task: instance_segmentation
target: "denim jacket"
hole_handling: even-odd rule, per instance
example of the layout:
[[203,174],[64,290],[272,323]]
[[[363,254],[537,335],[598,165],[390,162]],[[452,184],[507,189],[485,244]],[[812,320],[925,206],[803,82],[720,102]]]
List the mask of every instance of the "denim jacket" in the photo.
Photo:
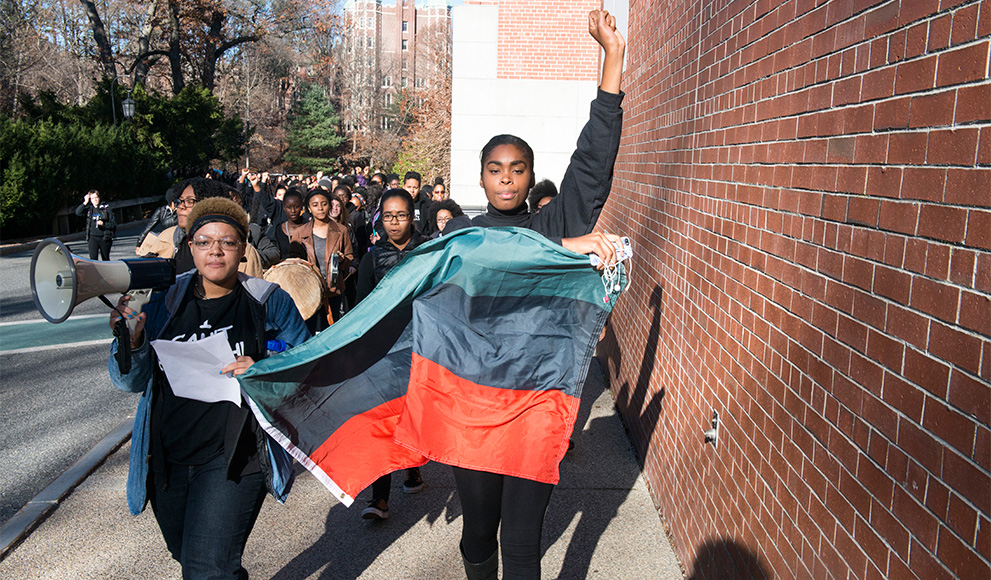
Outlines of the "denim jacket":
[[[112,384],[121,391],[142,393],[135,416],[132,436],[127,487],[127,499],[130,512],[134,515],[141,513],[146,505],[150,442],[152,384],[155,366],[159,363],[149,342],[158,338],[175,314],[195,275],[195,270],[176,277],[176,282],[168,291],[155,295],[142,311],[147,314],[145,329],[146,338],[140,346],[132,350],[132,367],[129,374],[121,375],[114,355],[118,347],[116,339],[112,342],[108,368]],[[302,343],[310,336],[290,296],[275,284],[239,273],[239,281],[252,299],[265,308],[266,320],[266,337],[283,340],[291,347]],[[259,460],[270,469],[262,469],[272,476],[267,486],[278,501],[283,502],[287,496],[294,477],[292,459],[283,448],[267,437],[267,453],[260,453]]]

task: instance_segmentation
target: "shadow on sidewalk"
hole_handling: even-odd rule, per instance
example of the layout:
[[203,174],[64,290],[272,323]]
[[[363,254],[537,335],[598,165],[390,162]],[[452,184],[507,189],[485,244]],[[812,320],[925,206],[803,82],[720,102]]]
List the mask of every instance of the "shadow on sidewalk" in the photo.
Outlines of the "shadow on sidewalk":
[[692,572],[687,580],[773,580],[773,574],[761,564],[760,557],[745,546],[732,539],[726,538],[708,540],[698,548],[695,558],[691,568]]

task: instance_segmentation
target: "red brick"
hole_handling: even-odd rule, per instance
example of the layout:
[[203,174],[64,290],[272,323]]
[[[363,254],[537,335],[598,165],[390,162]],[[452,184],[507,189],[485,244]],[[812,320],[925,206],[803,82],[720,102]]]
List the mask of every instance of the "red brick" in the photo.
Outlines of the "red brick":
[[947,451],[944,455],[943,481],[952,489],[971,502],[984,513],[991,513],[991,478],[969,460],[951,451]]
[[909,275],[901,271],[879,265],[875,265],[873,292],[904,305],[908,303],[910,295],[911,283],[911,279]]
[[991,385],[974,378],[965,373],[955,369],[951,373],[948,397],[948,402],[974,418],[985,426],[991,424]]
[[[897,64],[895,94],[917,92],[935,87],[935,80],[937,61],[936,55]],[[961,73],[956,77],[962,77],[966,73]]]
[[[988,66],[988,51],[989,43],[986,41],[939,54],[939,74],[936,85],[940,87],[969,82],[983,79]],[[911,73],[915,82],[920,83],[920,79],[928,74],[923,66]],[[907,87],[910,81],[906,80]]]
[[971,247],[980,248],[991,250],[991,211],[972,210],[968,212],[968,219],[966,240],[966,244]]
[[985,253],[980,253],[977,257],[977,263],[975,269],[975,276],[974,289],[980,291],[991,294],[991,254]]
[[903,261],[904,268],[913,272],[921,273],[925,273],[926,267],[928,250],[932,242],[919,238],[907,238],[905,242],[905,249]]
[[928,48],[930,52],[935,52],[941,49],[948,47],[950,43],[950,37],[952,25],[952,14],[945,14],[937,18],[930,21],[928,40]]
[[932,127],[953,124],[956,93],[952,90],[938,93],[913,97],[911,101],[911,109],[909,126],[913,128]]
[[950,246],[942,244],[928,244],[926,256],[925,276],[941,281],[947,280],[949,275],[950,259]]
[[923,204],[920,209],[920,214],[917,235],[946,241],[959,243],[964,241],[968,227],[968,212],[961,208]]
[[861,94],[861,99],[865,102],[877,99],[886,98],[894,95],[894,91],[896,75],[896,66],[888,66],[883,68],[869,70],[864,73]]
[[[959,324],[963,327],[986,336],[991,336],[991,296],[979,293],[967,291],[961,291],[961,300]],[[960,251],[954,254],[963,254],[967,251]]]
[[871,357],[879,362],[889,369],[897,373],[901,371],[905,348],[903,344],[893,339],[882,333],[872,330],[868,334],[867,354]]
[[913,279],[911,306],[950,323],[956,322],[958,309],[960,292],[958,288],[918,276]]
[[925,396],[924,391],[906,382],[899,376],[886,372],[884,380],[882,393],[884,402],[896,409],[912,420],[917,422],[921,421],[924,406]]
[[975,374],[979,372],[981,359],[982,341],[974,335],[934,321],[930,328],[929,352],[966,370]]
[[961,87],[957,91],[956,108],[954,122],[958,124],[991,120],[991,84],[985,82],[984,84]]
[[932,580],[948,580],[952,578],[959,578],[942,566],[931,552],[919,547],[919,543],[913,542],[910,551],[910,559],[909,564],[912,571],[918,579]]
[[886,330],[890,335],[903,340],[921,349],[925,349],[928,342],[929,319],[911,310],[891,305],[888,313]]
[[925,509],[923,505],[917,501],[913,495],[901,488],[896,486],[893,493],[893,499],[892,512],[899,522],[911,530],[914,537],[921,541],[923,546],[935,549],[938,536],[938,521],[936,517]]
[[908,203],[899,201],[881,200],[880,205],[878,226],[883,229],[910,235],[914,235],[917,228],[920,210],[920,205],[916,203]]
[[839,166],[837,176],[836,191],[861,195],[865,192],[867,173],[867,168],[860,166]]
[[951,494],[947,512],[947,516],[946,523],[957,535],[966,538],[974,538],[976,534],[976,530],[978,514],[969,504],[965,502],[956,494]]
[[985,127],[981,129],[978,151],[978,163],[986,165],[991,163],[991,127]]
[[939,202],[943,199],[947,172],[946,168],[928,167],[907,167],[904,171],[904,176],[901,194],[902,199],[914,199]]
[[[940,473],[943,469],[943,462],[946,455],[952,454],[952,452],[946,451],[944,446],[929,433],[921,429],[914,423],[901,419],[899,423],[899,435],[897,444],[908,456],[916,461],[930,473]],[[910,478],[912,477],[910,467]]]
[[979,5],[974,3],[973,5],[962,8],[954,12],[951,41],[953,45],[962,44],[977,38],[977,24]]
[[909,347],[905,352],[905,358],[903,376],[939,398],[946,398],[950,368],[946,365]]
[[926,402],[922,426],[969,457],[973,449],[976,425],[972,420],[948,407],[942,402],[929,397]]
[[882,167],[870,167],[868,170],[868,175],[866,191],[868,195],[893,198],[899,197],[901,184],[902,171],[901,168],[880,166]]
[[935,130],[929,133],[928,154],[926,162],[930,164],[965,165],[974,165],[976,158],[978,139],[978,130],[974,128],[966,128],[954,130]]
[[[976,253],[972,250],[961,248],[954,248],[952,254],[949,280],[964,287],[969,287],[973,284],[976,259]],[[969,309],[964,306],[962,301],[961,308],[961,324],[970,317],[967,313]]]
[[[947,173],[946,185],[945,187],[943,201],[947,203],[991,208],[991,169],[986,168],[972,169],[948,168]],[[988,94],[989,102],[991,102],[991,93]]]
[[956,536],[943,530],[940,534],[937,556],[958,578],[991,578],[991,566],[977,555],[971,547],[965,544]]
[[903,129],[908,127],[910,117],[911,97],[902,97],[877,103],[875,106],[874,130],[879,131],[893,129]]

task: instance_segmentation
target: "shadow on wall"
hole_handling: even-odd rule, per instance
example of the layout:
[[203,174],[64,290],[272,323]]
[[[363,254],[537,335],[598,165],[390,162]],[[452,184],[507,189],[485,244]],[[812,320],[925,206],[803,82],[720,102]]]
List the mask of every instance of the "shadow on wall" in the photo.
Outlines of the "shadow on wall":
[[734,580],[738,579],[773,580],[773,574],[761,564],[760,557],[747,547],[729,538],[710,539],[699,547],[691,567],[691,573],[687,580]]
[[[615,392],[615,404],[625,419],[624,423],[628,431],[635,430],[644,436],[631,436],[630,440],[636,450],[636,455],[642,471],[644,465],[645,457],[651,441],[657,431],[656,427],[661,415],[662,405],[666,392],[664,386],[659,389],[645,406],[650,380],[657,363],[657,351],[663,307],[663,288],[656,284],[649,299],[649,305],[653,312],[636,384],[631,387],[629,381],[625,381]],[[611,320],[606,329],[606,333],[599,345],[606,357],[607,374],[616,377],[620,376],[622,361],[622,356]]]

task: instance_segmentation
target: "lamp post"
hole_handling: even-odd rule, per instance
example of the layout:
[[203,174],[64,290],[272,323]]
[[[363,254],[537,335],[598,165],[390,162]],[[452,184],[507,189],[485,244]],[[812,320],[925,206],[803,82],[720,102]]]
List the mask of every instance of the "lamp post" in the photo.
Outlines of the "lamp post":
[[[131,93],[134,88],[129,88],[127,97],[122,102],[122,108],[123,114],[126,120],[131,120],[135,112],[135,102],[131,97]],[[116,128],[117,124],[115,97],[114,88],[118,81],[118,77],[115,76],[111,84],[110,94],[111,100],[111,105],[113,116],[114,127]]]

